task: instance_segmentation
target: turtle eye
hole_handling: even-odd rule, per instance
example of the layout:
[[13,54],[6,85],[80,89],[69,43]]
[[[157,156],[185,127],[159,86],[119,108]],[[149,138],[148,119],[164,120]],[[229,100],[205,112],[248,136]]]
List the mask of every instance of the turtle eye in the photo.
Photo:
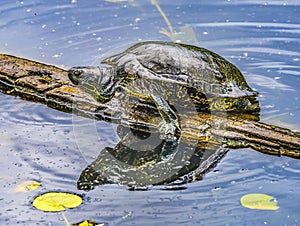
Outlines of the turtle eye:
[[68,76],[72,83],[76,85],[78,85],[79,84],[81,80],[80,80],[82,72],[84,71],[80,70],[79,70],[75,68],[70,68],[72,69],[68,70]]
[[161,67],[159,65],[155,64],[156,65],[153,65],[151,69],[155,72],[160,72]]

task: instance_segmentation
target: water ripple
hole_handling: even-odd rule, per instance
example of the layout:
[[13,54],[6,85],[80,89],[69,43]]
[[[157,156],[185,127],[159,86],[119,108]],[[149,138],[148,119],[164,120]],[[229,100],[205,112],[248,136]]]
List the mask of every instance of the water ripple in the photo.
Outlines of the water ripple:
[[300,5],[299,1],[297,0],[289,0],[285,1],[271,0],[266,1],[256,0],[245,0],[241,1],[237,0],[228,0],[228,2],[230,2],[236,5],[257,5],[274,6],[295,6]]
[[300,29],[300,24],[284,23],[280,23],[258,22],[215,22],[211,23],[199,23],[193,24],[193,26],[198,27],[247,27],[266,28],[279,28],[296,29]]
[[282,55],[293,56],[300,56],[300,53],[298,52],[285,50],[283,49],[272,48],[262,47],[240,47],[238,48],[228,48],[225,50],[232,51],[236,51],[253,52],[259,53],[274,54]]
[[30,125],[34,126],[49,125],[55,125],[56,123],[68,125],[72,124],[71,115],[66,113],[60,112],[56,110],[50,108],[44,105],[29,102],[10,96],[5,95],[0,93],[0,98],[1,96],[0,103],[1,106],[0,111],[0,121],[2,126],[9,128],[15,125]]
[[[294,201],[299,199],[299,160],[282,157],[270,156],[248,149],[230,151],[215,168],[200,181],[186,185],[187,189],[180,191],[164,191],[155,189],[144,192],[131,192],[117,185],[105,185],[85,194],[85,205],[72,210],[73,214],[68,215],[70,222],[74,223],[79,219],[95,218],[100,222],[109,222],[113,225],[125,225],[136,224],[151,225],[163,222],[167,225],[261,225],[297,225],[299,221],[299,203]],[[177,33],[183,24],[190,24],[199,40],[200,45],[216,52],[230,60],[242,70],[251,86],[260,92],[261,116],[262,120],[270,124],[293,128],[287,124],[299,125],[299,67],[300,43],[299,0],[271,0],[267,1],[255,0],[218,0],[188,1],[177,0],[159,2]],[[0,114],[1,136],[0,148],[2,153],[1,178],[3,193],[0,201],[2,217],[0,223],[14,225],[21,224],[32,225],[36,223],[58,225],[58,214],[42,215],[31,206],[31,201],[36,194],[52,190],[64,190],[72,192],[79,192],[76,188],[77,178],[87,164],[84,159],[92,161],[101,147],[117,143],[113,136],[113,129],[107,124],[82,120],[67,114],[59,112],[42,105],[24,101],[18,98],[0,94]],[[130,1],[123,3],[86,0],[72,4],[72,0],[39,1],[41,0],[21,1],[1,0],[0,33],[0,49],[4,52],[58,65],[89,65],[105,51],[113,55],[112,49],[142,40],[156,40],[171,41],[158,31],[162,28],[168,28],[162,17],[149,0],[138,1],[143,11],[130,6]],[[239,200],[242,195],[256,192],[269,194],[279,199],[280,210],[272,212],[246,210],[240,205]],[[18,196],[6,190],[20,182],[29,179],[40,180],[44,186],[35,193],[23,193]]]

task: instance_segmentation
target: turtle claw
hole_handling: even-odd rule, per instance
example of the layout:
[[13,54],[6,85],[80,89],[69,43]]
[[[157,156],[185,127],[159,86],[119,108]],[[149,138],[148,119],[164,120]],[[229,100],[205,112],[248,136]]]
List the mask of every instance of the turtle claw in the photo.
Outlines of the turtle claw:
[[160,133],[160,137],[162,140],[171,141],[176,141],[178,138],[179,137],[175,135],[178,134],[181,130],[177,120],[173,120],[170,122],[169,123],[164,121],[160,123],[159,128]]

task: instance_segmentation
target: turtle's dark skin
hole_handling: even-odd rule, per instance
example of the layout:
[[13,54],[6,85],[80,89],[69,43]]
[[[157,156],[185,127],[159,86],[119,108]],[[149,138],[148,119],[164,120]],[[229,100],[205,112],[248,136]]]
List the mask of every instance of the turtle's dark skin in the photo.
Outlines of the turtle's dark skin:
[[259,105],[256,99],[258,93],[249,87],[240,71],[232,64],[220,56],[206,49],[194,46],[176,43],[160,42],[144,42],[135,45],[123,52],[103,60],[101,65],[94,67],[74,67],[69,70],[68,75],[71,81],[93,96],[99,101],[103,103],[107,102],[112,99],[117,91],[124,91],[135,97],[153,105],[156,107],[162,119],[160,126],[162,137],[169,139],[173,139],[176,133],[180,131],[179,117],[177,112],[178,108],[183,109],[194,107],[199,111],[217,111],[224,112],[259,113]]

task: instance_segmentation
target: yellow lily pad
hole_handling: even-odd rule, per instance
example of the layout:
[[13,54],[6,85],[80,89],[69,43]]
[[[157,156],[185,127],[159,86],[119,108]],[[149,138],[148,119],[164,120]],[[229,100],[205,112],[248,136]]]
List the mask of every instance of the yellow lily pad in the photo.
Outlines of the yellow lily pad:
[[76,224],[72,224],[72,226],[104,226],[104,224],[99,224],[97,223],[93,220],[87,221],[89,220],[85,220],[81,222]]
[[27,180],[29,181],[25,181],[17,185],[15,189],[13,190],[16,192],[26,192],[37,189],[37,188],[41,186],[41,184],[39,182],[31,180]]
[[247,208],[253,209],[266,210],[275,210],[279,209],[279,206],[277,206],[277,202],[275,198],[271,196],[264,194],[248,194],[246,195],[245,195],[240,199],[241,205]]
[[82,203],[82,199],[80,196],[73,194],[62,192],[49,192],[35,198],[33,202],[33,206],[38,209],[41,210],[49,212],[54,212],[63,211],[67,208],[74,208],[78,206]]

